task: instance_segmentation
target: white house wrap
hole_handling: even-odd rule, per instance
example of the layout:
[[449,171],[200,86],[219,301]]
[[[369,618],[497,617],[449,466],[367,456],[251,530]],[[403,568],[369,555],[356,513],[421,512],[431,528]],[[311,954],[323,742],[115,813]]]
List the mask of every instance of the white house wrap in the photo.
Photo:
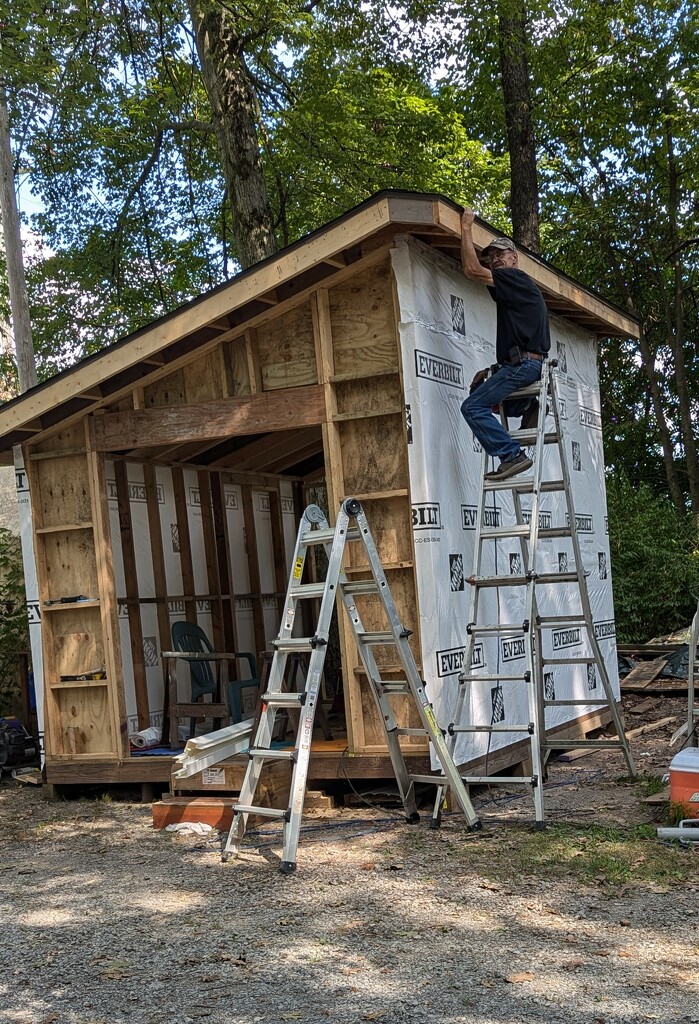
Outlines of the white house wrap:
[[[405,239],[392,253],[400,316],[399,327],[407,421],[413,533],[424,677],[441,726],[451,722],[463,660],[470,597],[467,579],[472,571],[482,452],[459,411],[475,372],[495,362],[496,306],[485,288],[466,279],[452,263],[416,241]],[[618,682],[604,476],[604,466],[595,338],[580,328],[552,316],[552,357],[557,359],[563,423],[574,502],[595,627],[612,685],[618,694]],[[473,686],[464,711],[472,725],[528,721],[525,685],[511,682],[498,687],[487,681]],[[604,692],[591,665],[554,666],[544,675],[547,697],[560,699],[601,698]],[[475,645],[474,665],[488,673],[524,671],[524,638],[492,637]],[[524,587],[483,591],[481,621],[518,622],[524,620]],[[501,574],[505,564],[514,575],[522,572],[520,542],[515,538],[485,543],[482,575]],[[459,734],[456,756],[460,764],[521,739],[521,733]],[[540,612],[558,615],[580,611],[577,586],[563,583],[537,589]],[[544,653],[568,651],[582,657],[591,654],[585,630],[578,627],[548,631]],[[540,568],[544,572],[570,571],[573,555],[570,539],[541,539]],[[540,524],[545,527],[566,525],[567,515],[564,492],[543,494],[540,505]],[[488,497],[486,515],[494,527],[515,521],[510,493],[496,491]],[[547,708],[547,726],[555,727],[595,709],[580,707]],[[546,446],[543,479],[561,478],[557,446]]]

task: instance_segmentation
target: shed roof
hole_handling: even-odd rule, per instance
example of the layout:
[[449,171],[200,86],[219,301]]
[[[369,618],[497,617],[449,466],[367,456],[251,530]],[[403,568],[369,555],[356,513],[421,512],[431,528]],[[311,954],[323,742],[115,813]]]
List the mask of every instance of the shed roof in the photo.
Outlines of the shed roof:
[[[353,264],[373,249],[386,245],[396,234],[409,234],[457,261],[460,257],[460,206],[440,195],[385,190],[328,224],[203,295],[9,401],[0,408],[0,461],[10,462],[12,446],[115,401],[134,389],[170,374],[193,357],[224,340],[230,340],[265,317],[278,314],[322,284],[325,288],[351,275]],[[635,319],[528,251],[520,249],[520,266],[537,282],[551,311],[600,336],[639,337],[639,324]],[[479,252],[500,232],[478,218],[474,225],[474,243]]]

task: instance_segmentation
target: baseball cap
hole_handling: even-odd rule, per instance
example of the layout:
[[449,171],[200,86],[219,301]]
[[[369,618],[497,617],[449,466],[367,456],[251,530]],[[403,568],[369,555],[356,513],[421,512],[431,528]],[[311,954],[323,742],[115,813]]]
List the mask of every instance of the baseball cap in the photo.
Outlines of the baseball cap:
[[487,257],[491,254],[491,250],[508,251],[516,251],[515,243],[507,237],[501,236],[494,239],[481,251],[481,257]]

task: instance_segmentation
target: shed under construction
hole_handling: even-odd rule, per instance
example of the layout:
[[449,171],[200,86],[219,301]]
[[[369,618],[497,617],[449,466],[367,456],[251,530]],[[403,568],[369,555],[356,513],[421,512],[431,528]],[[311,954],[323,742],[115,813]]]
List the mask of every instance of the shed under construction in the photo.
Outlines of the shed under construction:
[[[203,296],[1,407],[0,451],[16,468],[24,537],[35,680],[44,718],[46,779],[55,784],[167,781],[172,755],[142,756],[132,750],[128,735],[162,722],[165,689],[162,651],[172,650],[171,623],[182,618],[203,626],[217,651],[267,651],[277,633],[299,517],[309,500],[326,505],[331,523],[343,498],[357,496],[366,510],[382,563],[431,697],[451,700],[464,641],[463,593],[470,555],[470,435],[458,412],[471,372],[492,361],[496,311],[485,290],[459,272],[460,208],[441,196],[386,192]],[[604,535],[604,484],[596,368],[596,337],[637,337],[637,322],[542,261],[521,251],[520,266],[539,284],[550,310],[554,345],[567,361],[574,424],[593,433],[583,490],[599,492],[589,555],[599,567],[600,619],[612,624],[602,635],[616,676],[607,540]],[[379,777],[392,771],[355,645],[340,618],[337,675],[327,685],[345,719],[334,726],[342,738],[315,744],[309,778]],[[553,724],[576,736],[600,721],[592,712]],[[489,768],[518,761],[518,741],[504,739]],[[487,245],[497,232],[477,220],[473,230],[477,250]],[[450,596],[448,637],[440,633],[442,589]],[[416,761],[427,754],[410,736],[405,742]],[[476,746],[465,755],[471,764],[483,758]],[[346,573],[363,573],[350,554]],[[397,696],[396,714],[410,724]]]

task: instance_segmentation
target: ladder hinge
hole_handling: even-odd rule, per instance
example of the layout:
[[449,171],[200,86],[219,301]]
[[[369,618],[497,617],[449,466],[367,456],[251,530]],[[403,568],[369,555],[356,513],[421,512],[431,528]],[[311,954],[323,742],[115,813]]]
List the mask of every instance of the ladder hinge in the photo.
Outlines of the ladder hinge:
[[529,631],[530,625],[529,619],[525,619],[523,622],[522,628],[524,633],[526,633]]
[[322,647],[327,645],[327,639],[320,637],[316,634],[311,638],[310,643],[311,647],[314,649],[317,647]]
[[403,628],[400,633],[399,635],[401,639],[406,639],[410,637],[413,633],[413,631],[405,628]]

